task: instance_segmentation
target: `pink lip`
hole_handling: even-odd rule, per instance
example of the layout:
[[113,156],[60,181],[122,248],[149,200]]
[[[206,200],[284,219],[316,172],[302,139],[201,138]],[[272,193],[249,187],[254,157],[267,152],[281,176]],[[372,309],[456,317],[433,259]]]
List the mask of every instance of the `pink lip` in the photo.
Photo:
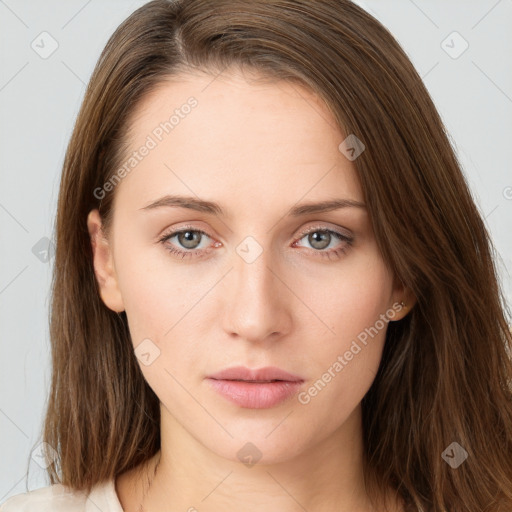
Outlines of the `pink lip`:
[[296,393],[304,381],[302,378],[275,367],[268,367],[253,371],[248,368],[239,366],[227,369],[207,377],[208,381],[213,388],[227,399],[235,403],[241,407],[259,409],[272,407],[286,400]]

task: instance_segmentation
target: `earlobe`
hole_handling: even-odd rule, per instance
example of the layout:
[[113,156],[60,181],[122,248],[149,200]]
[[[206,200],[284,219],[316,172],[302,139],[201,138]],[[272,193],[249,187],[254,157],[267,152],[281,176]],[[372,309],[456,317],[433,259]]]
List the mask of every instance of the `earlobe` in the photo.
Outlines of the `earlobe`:
[[406,287],[400,282],[395,285],[394,294],[395,300],[394,300],[392,308],[394,312],[394,317],[390,320],[394,321],[398,321],[404,318],[408,314],[409,314],[413,307],[416,303],[416,298],[410,289]]
[[116,312],[121,312],[125,310],[113,262],[113,256],[111,248],[102,230],[102,224],[98,209],[94,209],[89,212],[87,220],[87,225],[92,247],[94,272],[99,286],[100,296],[102,300],[108,308]]

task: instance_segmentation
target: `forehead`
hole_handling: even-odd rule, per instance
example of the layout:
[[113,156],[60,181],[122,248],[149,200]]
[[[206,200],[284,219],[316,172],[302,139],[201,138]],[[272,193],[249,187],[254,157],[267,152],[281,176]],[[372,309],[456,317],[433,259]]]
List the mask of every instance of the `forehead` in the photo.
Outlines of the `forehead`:
[[294,203],[305,197],[311,200],[318,196],[326,200],[326,194],[362,200],[362,195],[354,165],[337,149],[345,137],[328,108],[318,96],[299,84],[232,72],[216,76],[204,73],[182,74],[163,82],[140,102],[130,118],[126,160],[144,146],[152,146],[122,181],[115,194],[125,189],[140,207],[163,193],[184,193],[221,202],[232,202],[234,190],[240,199],[248,201],[272,201]]

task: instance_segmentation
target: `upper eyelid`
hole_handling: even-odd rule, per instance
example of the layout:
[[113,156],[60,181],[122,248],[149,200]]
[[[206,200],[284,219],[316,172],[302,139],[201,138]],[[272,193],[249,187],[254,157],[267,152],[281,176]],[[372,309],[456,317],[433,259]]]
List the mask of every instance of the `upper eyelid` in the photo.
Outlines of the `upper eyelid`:
[[[352,237],[347,233],[343,233],[343,228],[333,227],[323,224],[317,224],[308,227],[298,233],[301,237],[312,232],[316,231],[331,231],[339,234],[348,238]],[[159,239],[171,237],[188,230],[203,234],[210,238],[215,238],[205,230],[197,227],[191,226],[184,226],[175,229],[171,229],[168,231],[164,231],[164,234],[159,237]]]
[[330,227],[326,225],[320,224],[319,225],[315,225],[311,226],[300,232],[302,237],[303,236],[312,232],[316,231],[314,230],[321,231],[329,231],[337,233],[348,238],[352,236],[347,233],[343,233],[344,229],[343,228],[335,227]]

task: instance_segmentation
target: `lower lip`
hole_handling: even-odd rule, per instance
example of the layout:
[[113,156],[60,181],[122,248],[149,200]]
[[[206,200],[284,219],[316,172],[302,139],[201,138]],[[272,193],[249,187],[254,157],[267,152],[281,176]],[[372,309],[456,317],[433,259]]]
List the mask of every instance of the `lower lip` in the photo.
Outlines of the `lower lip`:
[[223,396],[241,407],[247,408],[258,409],[271,408],[288,399],[295,394],[296,394],[303,381],[280,381],[265,383],[253,383],[241,381],[227,380],[219,380],[208,378],[211,386]]

